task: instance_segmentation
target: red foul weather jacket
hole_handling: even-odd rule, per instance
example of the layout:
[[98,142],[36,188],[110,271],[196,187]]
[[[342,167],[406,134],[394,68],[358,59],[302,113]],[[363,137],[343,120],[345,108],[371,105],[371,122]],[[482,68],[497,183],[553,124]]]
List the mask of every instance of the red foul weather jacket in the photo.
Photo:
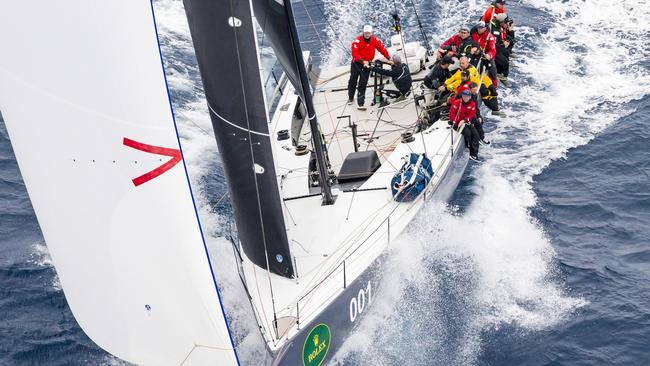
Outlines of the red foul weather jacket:
[[456,90],[456,95],[458,96],[465,90],[469,90],[471,89],[470,86],[472,82],[471,80],[461,84]]
[[458,99],[452,99],[452,103],[450,109],[449,116],[456,127],[462,122],[469,123],[475,118],[476,114],[476,103],[471,99],[466,103],[460,98]]
[[473,40],[478,43],[481,49],[483,49],[485,54],[489,54],[493,61],[496,55],[495,36],[486,30],[480,36],[477,31],[471,34]]
[[441,44],[440,48],[443,48],[447,46],[455,46],[457,51],[459,49],[461,44],[464,40],[457,34],[456,34],[450,38],[443,43]]
[[493,13],[496,9],[495,16],[499,14],[507,12],[506,11],[505,5],[504,7],[500,9],[495,7],[495,5],[490,5],[485,12],[481,20],[482,21],[488,24],[491,22]]
[[364,39],[363,34],[354,40],[351,47],[352,59],[353,62],[373,61],[375,54],[375,50],[377,50],[387,59],[389,59],[389,53],[378,38],[373,35],[367,43]]

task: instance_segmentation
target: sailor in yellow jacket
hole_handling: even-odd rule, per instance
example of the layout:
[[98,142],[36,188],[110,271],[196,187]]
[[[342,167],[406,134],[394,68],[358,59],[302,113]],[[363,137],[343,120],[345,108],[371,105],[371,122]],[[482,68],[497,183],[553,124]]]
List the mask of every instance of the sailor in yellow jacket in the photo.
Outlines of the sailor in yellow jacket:
[[480,80],[481,77],[474,66],[470,64],[469,60],[466,56],[462,56],[459,61],[460,61],[460,67],[450,78],[445,81],[445,85],[440,87],[440,91],[442,92],[446,90],[451,92],[455,94],[458,88],[461,84],[461,72],[464,70],[468,70],[470,74],[470,81],[475,83],[478,85],[483,85],[488,89],[492,84],[490,78],[484,75],[482,82]]

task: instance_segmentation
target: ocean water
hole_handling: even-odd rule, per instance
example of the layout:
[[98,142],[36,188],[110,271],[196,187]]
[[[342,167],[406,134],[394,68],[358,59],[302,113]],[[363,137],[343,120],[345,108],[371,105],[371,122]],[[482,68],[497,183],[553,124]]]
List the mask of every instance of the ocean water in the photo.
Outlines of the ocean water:
[[[491,118],[486,128],[492,144],[480,152],[485,162],[471,165],[450,205],[427,205],[407,232],[395,244],[384,264],[385,274],[373,307],[330,364],[366,365],[650,365],[650,129],[646,128],[650,111],[650,62],[645,40],[650,36],[650,10],[638,1],[610,1],[509,0],[509,12],[517,24],[519,40],[511,78],[513,87],[501,93],[507,118]],[[101,350],[80,330],[68,308],[19,173],[4,126],[0,122],[0,365],[123,365],[121,361]],[[155,6],[168,76],[188,166],[212,255],[232,259],[226,239],[231,212],[225,192],[226,187],[206,108],[181,1],[157,0]],[[460,24],[477,20],[487,1],[450,0],[406,2],[376,1],[305,0],[293,2],[303,46],[312,51],[314,61],[323,65],[345,64],[349,40],[365,22],[373,23],[383,39],[389,38],[390,12],[397,6],[407,38],[414,41],[419,36],[413,9],[417,10],[428,37],[438,44]],[[263,364],[264,356],[261,341],[231,260],[214,262],[242,361],[251,365]],[[275,67],[269,46],[262,44],[262,59],[267,75]]]

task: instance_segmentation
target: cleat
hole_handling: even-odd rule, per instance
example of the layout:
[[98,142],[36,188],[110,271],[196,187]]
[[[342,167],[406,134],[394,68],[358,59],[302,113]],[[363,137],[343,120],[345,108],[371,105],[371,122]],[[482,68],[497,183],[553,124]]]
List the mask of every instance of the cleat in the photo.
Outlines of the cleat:
[[357,105],[357,109],[363,111],[368,110],[366,109],[368,108],[363,105]]
[[469,159],[477,162],[481,162],[480,161],[479,157],[474,155],[470,155]]
[[353,98],[349,98],[347,102],[348,105],[351,105],[353,102]]

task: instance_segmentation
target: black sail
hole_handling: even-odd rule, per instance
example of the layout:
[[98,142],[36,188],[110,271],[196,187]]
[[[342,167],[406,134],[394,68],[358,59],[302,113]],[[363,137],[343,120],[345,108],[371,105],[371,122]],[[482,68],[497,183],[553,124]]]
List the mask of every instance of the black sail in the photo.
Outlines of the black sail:
[[286,0],[252,0],[254,13],[258,23],[264,33],[265,40],[271,45],[273,49],[278,61],[282,67],[285,74],[296,90],[301,96],[305,96],[301,83],[298,63],[295,57],[294,42],[292,39],[292,32],[288,20],[290,17],[284,4]]
[[254,263],[263,268],[267,268],[274,273],[291,278],[294,273],[283,215],[273,159],[256,45],[255,34],[249,0],[184,0],[184,3],[213,126],[228,183],[240,239],[244,253]]

